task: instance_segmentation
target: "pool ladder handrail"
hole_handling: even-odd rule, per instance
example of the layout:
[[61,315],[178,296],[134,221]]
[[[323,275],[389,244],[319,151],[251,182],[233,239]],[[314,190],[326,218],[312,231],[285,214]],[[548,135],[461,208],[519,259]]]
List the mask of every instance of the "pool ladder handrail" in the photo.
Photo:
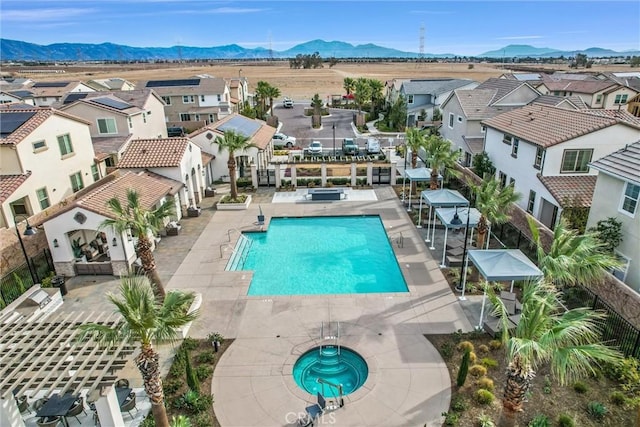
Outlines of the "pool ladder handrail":
[[[340,344],[340,322],[336,322],[336,334],[331,336],[331,322],[328,322],[327,326],[329,335],[325,335],[324,331],[325,325],[323,320],[321,323],[321,338],[323,341],[328,340],[334,340],[334,344],[337,348],[337,353],[339,356],[341,351]],[[323,347],[321,342],[319,349],[320,354]]]
[[[239,264],[237,265],[244,265],[244,262],[246,262],[246,258],[248,255],[249,249],[253,241],[247,237],[242,233],[240,233],[239,238],[235,245],[233,248],[229,242],[222,243],[219,248],[220,250],[220,258],[224,257],[223,256],[223,252],[222,248],[226,246],[228,248],[232,248],[232,253],[230,257],[231,259],[235,255],[237,255],[237,250],[239,246],[238,244],[240,240],[246,240],[246,244],[245,249],[240,255]],[[236,229],[229,229],[234,230],[239,231]]]
[[393,235],[389,235],[388,237],[391,244],[395,243],[398,247],[399,248],[403,248],[404,246],[404,237],[402,233],[403,232],[400,232]]

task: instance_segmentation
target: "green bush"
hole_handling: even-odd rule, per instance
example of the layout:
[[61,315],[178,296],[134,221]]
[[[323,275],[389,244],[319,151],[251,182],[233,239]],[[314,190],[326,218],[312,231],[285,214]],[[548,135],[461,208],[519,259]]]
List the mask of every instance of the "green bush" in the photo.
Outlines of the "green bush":
[[575,427],[575,423],[572,417],[567,414],[560,414],[558,418],[558,427]]
[[191,422],[193,427],[213,427],[213,421],[209,413],[207,412],[201,412],[191,418]]
[[213,401],[212,397],[207,395],[202,395],[194,390],[190,390],[184,394],[174,401],[174,407],[188,412],[196,414],[204,411],[212,405]]
[[163,391],[168,395],[172,395],[176,393],[184,384],[183,380],[180,378],[173,378],[175,379],[171,379],[164,381],[163,382]]
[[201,353],[196,356],[196,361],[199,363],[213,363],[215,359],[215,355],[213,351],[212,350],[208,350]]
[[484,357],[486,358],[481,359],[480,363],[484,366],[491,369],[494,368],[498,367],[499,365],[498,361],[492,358]]
[[495,424],[490,416],[483,413],[482,414],[478,416],[477,421],[478,419],[478,427],[495,427]]
[[469,372],[472,376],[479,377],[485,376],[487,372],[487,370],[484,366],[480,365],[473,365],[470,369],[469,367]]
[[187,384],[190,390],[197,392],[201,391],[200,390],[200,382],[199,378],[191,365],[191,361],[188,352],[185,350],[182,351],[185,353],[185,371]]
[[547,416],[543,414],[538,414],[528,423],[528,427],[550,427],[551,425],[549,420]]
[[198,340],[188,337],[183,340],[183,341],[181,345],[181,349],[188,351],[190,351],[194,350],[198,347],[199,343]]
[[457,345],[457,349],[462,352],[464,352],[468,351],[473,352],[474,350],[474,344],[469,341],[462,341]]
[[602,420],[608,412],[607,408],[603,404],[599,402],[592,401],[588,403],[587,408],[587,412],[593,419],[598,420]]
[[483,344],[483,345],[478,346],[478,353],[483,354],[487,354],[489,352],[489,348],[488,346]]
[[461,395],[455,395],[452,399],[451,404],[450,406],[452,411],[459,413],[463,412],[468,409],[467,404],[464,399]]
[[487,377],[483,377],[478,380],[477,384],[480,389],[484,389],[492,392],[494,389],[494,383],[492,379]]
[[552,391],[551,386],[552,384],[550,379],[549,376],[545,376],[544,378],[544,382],[543,393],[546,394],[551,394]]
[[151,413],[140,423],[139,427],[155,427],[155,419],[154,419],[152,414]]
[[177,417],[173,416],[171,421],[170,424],[171,427],[193,427],[191,422],[190,419],[183,415],[178,415]]
[[198,366],[195,370],[195,374],[197,378],[201,381],[207,378],[212,375],[213,371],[213,367],[205,365],[200,365],[202,366]]
[[633,394],[640,393],[640,360],[633,358],[627,358],[620,362],[607,365],[604,372],[607,377],[618,382],[623,390],[624,391]]
[[586,384],[580,381],[578,381],[573,384],[573,388],[576,393],[583,394],[587,392],[588,390],[588,388]]
[[496,350],[501,348],[502,346],[502,345],[501,341],[497,340],[491,340],[489,343],[489,348],[492,350]]
[[444,412],[441,415],[445,418],[444,423],[445,426],[457,426],[459,421],[459,414],[456,413]]
[[482,405],[488,405],[492,403],[495,399],[495,396],[489,391],[484,389],[480,389],[475,392],[474,397],[477,402]]
[[453,354],[453,345],[451,342],[447,341],[447,342],[443,343],[440,348],[440,353],[444,360],[450,360]]
[[620,406],[624,405],[627,401],[625,394],[619,391],[615,391],[610,395],[610,399],[613,404]]

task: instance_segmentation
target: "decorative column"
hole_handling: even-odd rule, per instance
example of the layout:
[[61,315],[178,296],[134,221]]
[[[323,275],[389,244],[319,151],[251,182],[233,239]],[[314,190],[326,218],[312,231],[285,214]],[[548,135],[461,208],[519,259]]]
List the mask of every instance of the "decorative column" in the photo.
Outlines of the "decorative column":
[[257,189],[258,187],[258,182],[257,165],[254,163],[253,162],[250,166],[251,174],[252,186]]
[[278,189],[281,187],[281,165],[279,164],[275,164],[274,173],[275,184],[275,188]]
[[96,408],[101,427],[119,427],[125,425],[122,415],[120,411],[120,408],[114,386],[111,386],[101,392],[101,395],[95,403]]
[[390,181],[390,185],[396,185],[396,181],[397,165],[397,161],[392,161],[394,162],[391,162]]
[[297,187],[297,171],[296,166],[297,165],[293,164],[291,166],[290,164],[291,183],[292,187],[295,188]]
[[321,166],[321,186],[324,187],[326,186],[327,180],[327,167],[326,163],[322,163]]
[[355,163],[351,163],[351,185],[352,187],[356,187],[357,185],[357,164]]
[[373,184],[373,163],[371,162],[367,162],[367,185],[372,186]]

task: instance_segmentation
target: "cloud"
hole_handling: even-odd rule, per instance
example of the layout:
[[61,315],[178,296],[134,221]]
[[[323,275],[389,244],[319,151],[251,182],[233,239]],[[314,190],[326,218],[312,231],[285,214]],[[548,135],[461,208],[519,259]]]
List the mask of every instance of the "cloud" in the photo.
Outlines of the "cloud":
[[48,9],[20,10],[4,10],[2,14],[2,21],[29,22],[34,22],[57,21],[68,20],[69,18],[93,13],[96,9],[86,8],[63,8],[57,9],[52,8]]
[[527,36],[513,36],[497,37],[496,40],[517,40],[536,39],[540,39],[545,38],[545,36],[537,35],[531,35]]

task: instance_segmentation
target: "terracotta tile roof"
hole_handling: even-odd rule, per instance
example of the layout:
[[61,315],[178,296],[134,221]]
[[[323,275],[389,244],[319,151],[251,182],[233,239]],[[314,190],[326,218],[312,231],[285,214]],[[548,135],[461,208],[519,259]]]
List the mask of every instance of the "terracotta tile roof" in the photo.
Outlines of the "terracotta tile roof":
[[585,111],[585,112],[599,116],[613,118],[637,128],[640,128],[640,117],[636,117],[630,113],[626,110],[606,110],[594,109],[590,109]]
[[462,138],[468,147],[470,152],[473,154],[481,154],[484,148],[484,138],[482,137],[469,137],[463,136]]
[[557,91],[562,91],[578,93],[593,94],[610,88],[616,86],[620,86],[616,83],[611,81],[601,80],[570,80],[566,79],[558,80],[544,79],[544,84],[550,92]]
[[518,108],[519,106],[508,107],[506,106],[493,106],[492,103],[498,99],[498,89],[476,89],[470,90],[457,90],[454,92],[468,120],[478,120],[490,118],[502,113]]
[[14,191],[16,191],[25,180],[28,179],[32,172],[28,170],[26,174],[6,175],[0,175],[0,203],[2,203],[8,199]]
[[201,151],[201,153],[202,165],[204,166],[208,165],[211,160],[215,159],[216,156],[205,152],[206,151]]
[[603,173],[616,177],[625,181],[640,185],[640,140],[629,145],[624,148],[595,161],[589,165]]
[[490,78],[476,87],[476,89],[491,89],[497,91],[493,100],[492,99],[492,103],[498,102],[500,100],[510,93],[523,86],[528,86],[526,82],[515,80],[504,79],[496,78]]
[[515,136],[528,142],[544,147],[552,146],[619,123],[616,119],[598,116],[581,111],[576,111],[540,105],[528,105],[483,121],[484,125]]
[[549,176],[545,177],[538,175],[538,178],[560,205],[562,207],[590,207],[597,179],[597,175],[561,176]]
[[176,194],[184,187],[183,183],[161,175],[147,170],[141,172],[139,172],[138,175],[148,177],[156,180],[162,183],[169,185],[171,188],[170,192],[169,192],[172,196]]
[[143,168],[166,167],[174,167],[179,166],[181,161],[184,156],[189,144],[188,138],[167,138],[163,139],[139,139],[131,141],[125,151],[117,165],[118,168]]
[[0,145],[14,145],[19,143],[36,129],[50,117],[56,115],[84,123],[90,125],[91,123],[85,120],[67,113],[47,107],[37,107],[24,104],[5,104],[0,106],[0,121],[2,113],[21,112],[34,112],[35,114],[8,136],[0,139]]
[[[529,104],[536,104],[557,107],[564,103],[567,103],[575,109],[579,109],[573,102],[571,99],[563,97],[551,95],[541,95]],[[570,97],[573,98],[575,97]]]

